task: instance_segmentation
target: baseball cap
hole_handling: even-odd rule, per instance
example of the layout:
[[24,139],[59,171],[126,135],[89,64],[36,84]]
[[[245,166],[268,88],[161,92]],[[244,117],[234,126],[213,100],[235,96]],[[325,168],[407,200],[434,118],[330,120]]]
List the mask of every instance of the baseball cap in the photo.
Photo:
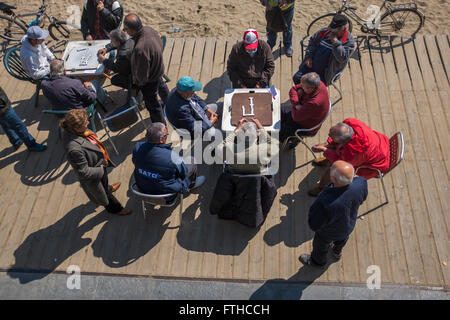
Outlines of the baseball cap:
[[347,24],[348,22],[348,21],[347,17],[341,14],[336,14],[333,18],[329,26],[330,29],[336,29],[341,27]]
[[178,90],[182,92],[193,91],[199,91],[202,89],[202,85],[201,82],[193,80],[191,77],[187,76],[186,76],[179,79],[176,86]]
[[256,30],[252,29],[249,29],[245,31],[243,39],[245,47],[245,49],[256,49],[258,45],[258,34]]
[[44,30],[42,29],[38,26],[33,26],[27,29],[27,37],[31,39],[44,39],[48,37],[49,33],[47,30]]

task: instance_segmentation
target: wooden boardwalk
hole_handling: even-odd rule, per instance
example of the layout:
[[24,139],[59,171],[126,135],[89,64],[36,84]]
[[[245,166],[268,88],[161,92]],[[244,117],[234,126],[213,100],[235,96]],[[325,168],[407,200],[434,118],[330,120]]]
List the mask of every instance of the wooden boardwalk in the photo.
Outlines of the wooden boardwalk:
[[[208,279],[311,281],[333,283],[365,283],[368,277],[367,268],[372,265],[380,266],[382,284],[399,284],[450,288],[450,272],[449,220],[450,212],[449,182],[450,162],[448,155],[450,112],[449,100],[450,51],[448,36],[421,36],[411,42],[381,50],[368,46],[364,38],[358,38],[358,49],[338,83],[343,95],[321,130],[309,143],[325,142],[330,126],[348,117],[355,117],[389,136],[400,130],[405,134],[405,161],[385,178],[390,203],[359,219],[340,260],[321,272],[302,267],[298,259],[299,254],[310,252],[313,234],[307,226],[307,211],[314,200],[305,193],[318,179],[321,170],[310,165],[300,166],[312,158],[302,146],[281,155],[281,168],[275,179],[278,186],[278,194],[265,223],[257,230],[249,229],[235,222],[221,220],[209,214],[209,205],[214,187],[221,170],[220,166],[200,166],[200,173],[207,175],[207,182],[199,195],[190,195],[184,202],[183,226],[179,227],[178,208],[152,209],[145,221],[141,212],[140,203],[133,198],[127,187],[133,172],[131,153],[134,143],[145,136],[139,123],[114,138],[121,154],[113,157],[120,165],[111,172],[109,181],[122,181],[122,186],[116,193],[121,202],[134,210],[134,214],[126,217],[109,215],[88,201],[66,161],[57,130],[57,118],[41,113],[47,102],[41,93],[40,108],[34,109],[32,98],[34,85],[13,79],[1,68],[0,83],[13,102],[16,110],[38,141],[47,141],[49,148],[45,153],[30,153],[23,147],[14,152],[4,134],[0,134],[0,269],[54,272],[65,272],[70,265],[78,265],[83,273],[91,273]],[[231,86],[225,72],[227,58],[232,46],[238,39],[222,38],[168,39],[164,55],[167,75],[173,80],[168,84],[171,89],[179,77],[189,75],[203,83],[205,89],[200,94],[207,102],[222,101],[224,90]],[[292,84],[291,78],[302,59],[302,51],[297,38],[292,59],[276,53],[276,71],[272,82],[280,90],[283,104],[288,102],[288,92]],[[373,179],[369,181],[369,196],[359,213],[370,210],[384,201],[380,181]],[[123,92],[110,86],[113,95],[119,100]],[[339,96],[334,88],[330,88],[332,101]]]

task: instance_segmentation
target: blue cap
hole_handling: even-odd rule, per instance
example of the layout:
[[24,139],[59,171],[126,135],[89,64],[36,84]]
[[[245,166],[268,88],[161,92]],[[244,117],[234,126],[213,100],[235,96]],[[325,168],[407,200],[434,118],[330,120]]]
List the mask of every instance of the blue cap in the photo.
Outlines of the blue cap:
[[202,88],[202,84],[198,81],[193,80],[191,77],[187,76],[180,78],[177,83],[177,89],[182,92],[193,91],[200,91]]
[[27,29],[27,37],[31,39],[45,39],[48,37],[49,33],[47,30],[44,30],[42,29],[38,26],[33,26]]

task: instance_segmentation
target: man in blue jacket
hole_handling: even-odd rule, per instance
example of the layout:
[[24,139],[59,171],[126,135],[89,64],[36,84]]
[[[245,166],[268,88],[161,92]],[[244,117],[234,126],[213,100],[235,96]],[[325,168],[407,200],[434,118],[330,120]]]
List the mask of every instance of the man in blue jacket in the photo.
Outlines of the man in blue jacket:
[[337,13],[328,27],[321,29],[311,36],[308,46],[305,53],[305,60],[300,64],[299,69],[293,76],[293,80],[295,84],[299,84],[303,75],[310,72],[315,72],[319,75],[321,80],[326,86],[330,85],[334,76],[339,73],[342,72],[354,51],[354,39],[348,29],[349,23],[347,17]]
[[200,186],[205,182],[205,176],[196,177],[197,173],[197,169],[195,164],[185,164],[182,158],[172,151],[171,144],[166,143],[168,132],[164,124],[159,122],[154,122],[148,129],[146,137],[147,142],[138,142],[135,146],[133,153],[132,160],[135,166],[134,175],[137,186],[142,192],[150,194],[184,193]]
[[354,169],[352,165],[342,160],[335,161],[330,170],[330,174],[332,183],[323,189],[316,200],[310,208],[308,222],[310,227],[315,233],[313,241],[313,250],[311,254],[303,254],[298,258],[303,264],[316,267],[322,267],[326,265],[328,252],[331,245],[333,255],[335,259],[340,259],[342,255],[342,250],[355,226],[359,206],[366,200],[368,191],[366,179],[361,177],[354,177]]
[[165,107],[166,116],[171,124],[178,129],[185,129],[190,133],[192,138],[194,135],[194,124],[197,120],[201,122],[202,133],[212,127],[217,121],[221,112],[222,105],[214,104],[209,104],[207,105],[205,101],[195,94],[195,91],[200,91],[202,88],[202,84],[198,81],[194,81],[190,76],[186,76],[179,79],[177,83],[176,88],[172,90],[167,99]]

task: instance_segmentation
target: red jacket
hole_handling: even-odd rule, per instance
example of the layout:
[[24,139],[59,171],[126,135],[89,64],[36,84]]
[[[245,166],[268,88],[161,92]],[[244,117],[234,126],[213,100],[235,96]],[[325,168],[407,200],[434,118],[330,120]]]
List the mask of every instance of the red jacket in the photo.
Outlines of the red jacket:
[[[302,128],[306,129],[311,128],[319,124],[327,114],[329,109],[329,97],[327,89],[324,83],[321,82],[319,87],[313,94],[305,94],[299,84],[292,87],[289,93],[290,100],[292,106],[291,113],[293,121],[297,123]],[[315,135],[320,128],[320,126],[308,134]],[[294,107],[301,104],[301,108],[298,110]]]
[[[389,158],[390,156],[389,141],[388,137],[371,129],[371,128],[359,120],[350,118],[342,121],[354,129],[354,134],[350,141],[342,145],[337,144],[330,139],[329,137],[328,144],[336,146],[336,150],[327,149],[324,153],[324,156],[331,162],[338,160],[343,160],[352,164],[356,168],[360,166],[366,166],[379,169],[382,173],[386,173],[389,168]],[[368,179],[376,176],[377,172],[373,170],[363,169],[358,171],[358,175]]]

